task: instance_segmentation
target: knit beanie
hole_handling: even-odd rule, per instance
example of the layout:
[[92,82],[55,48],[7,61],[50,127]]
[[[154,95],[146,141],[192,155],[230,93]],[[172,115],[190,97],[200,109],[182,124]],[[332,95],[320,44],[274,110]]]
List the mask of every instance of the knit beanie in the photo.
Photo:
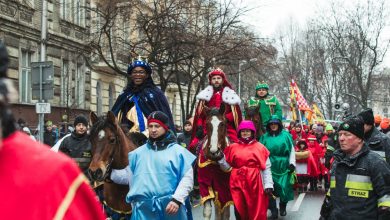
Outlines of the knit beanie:
[[157,123],[163,127],[167,132],[169,129],[168,124],[169,126],[169,120],[168,116],[164,113],[160,111],[153,111],[148,117],[148,125],[153,122]]
[[360,116],[363,120],[364,124],[370,125],[374,125],[374,116],[373,112],[371,108],[368,108],[364,110],[357,115]]
[[[353,117],[346,118],[343,123],[339,126],[338,131],[342,131],[342,130],[350,132],[356,136],[361,139],[364,139],[364,126],[365,122],[363,121],[361,117],[355,116],[351,116]],[[372,111],[371,112],[372,114]]]
[[327,124],[325,130],[326,131],[333,131],[334,129],[332,125],[331,124]]
[[375,115],[374,118],[374,123],[379,125],[381,123],[382,119],[380,115]]
[[74,123],[75,128],[77,124],[81,123],[87,127],[88,125],[88,119],[83,115],[79,115],[75,118]]
[[390,128],[390,119],[388,118],[383,118],[380,124],[380,126],[382,130],[386,130]]
[[317,126],[314,131],[316,132],[314,133],[323,133],[324,131],[324,127],[321,125],[317,125]]

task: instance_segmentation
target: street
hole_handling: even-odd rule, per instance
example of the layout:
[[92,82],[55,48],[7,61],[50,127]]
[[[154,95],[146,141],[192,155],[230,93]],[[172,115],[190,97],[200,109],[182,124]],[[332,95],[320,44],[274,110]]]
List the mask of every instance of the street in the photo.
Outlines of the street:
[[[318,220],[320,216],[320,211],[321,207],[324,197],[324,192],[320,190],[321,191],[315,192],[309,192],[298,194],[296,191],[294,200],[289,202],[287,205],[287,216],[283,217],[279,217],[278,219],[289,220]],[[199,206],[193,209],[193,220],[203,220],[203,206]],[[233,207],[231,205],[230,219],[235,220]],[[214,219],[214,214],[211,218]],[[270,213],[268,210],[268,217]]]

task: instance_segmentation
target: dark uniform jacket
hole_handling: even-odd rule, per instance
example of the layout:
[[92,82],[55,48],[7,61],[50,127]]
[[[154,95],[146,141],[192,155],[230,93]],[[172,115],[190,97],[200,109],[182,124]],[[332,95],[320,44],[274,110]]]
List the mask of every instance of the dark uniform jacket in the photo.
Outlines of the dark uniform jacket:
[[177,140],[178,144],[182,145],[182,146],[187,148],[189,145],[191,140],[192,132],[190,132],[184,131],[183,133],[178,136]]
[[368,145],[371,150],[377,153],[384,159],[386,159],[387,163],[390,164],[390,137],[389,137],[378,130],[377,128],[373,127],[373,128],[369,133],[365,135],[365,141]]
[[352,220],[385,219],[378,216],[378,206],[390,207],[390,168],[386,162],[377,154],[369,150],[368,146],[365,144],[360,152],[353,156],[348,156],[339,149],[334,152],[334,156],[335,160],[332,166],[331,172],[330,195],[330,202],[332,206],[329,219]]
[[89,166],[89,165],[91,158],[91,144],[89,140],[89,136],[86,134],[82,136],[77,135],[74,131],[72,134],[64,139],[61,144],[58,150],[66,154],[70,157],[76,160],[82,171],[85,172]]

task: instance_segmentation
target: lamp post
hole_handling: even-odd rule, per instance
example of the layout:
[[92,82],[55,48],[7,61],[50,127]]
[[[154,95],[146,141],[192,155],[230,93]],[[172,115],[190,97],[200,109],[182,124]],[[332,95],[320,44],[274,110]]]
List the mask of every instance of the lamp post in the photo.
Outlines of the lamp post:
[[[245,65],[247,62],[247,60],[239,60],[238,75],[238,94],[240,98],[241,96],[241,79],[242,65]],[[257,61],[257,58],[253,58],[249,60],[249,62],[253,62]]]

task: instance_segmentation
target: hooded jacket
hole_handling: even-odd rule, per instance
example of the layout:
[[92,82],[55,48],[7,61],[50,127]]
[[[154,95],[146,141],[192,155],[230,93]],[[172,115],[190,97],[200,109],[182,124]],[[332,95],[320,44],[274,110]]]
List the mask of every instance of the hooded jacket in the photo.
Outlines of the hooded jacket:
[[334,151],[334,162],[331,171],[330,196],[330,200],[333,207],[330,214],[330,219],[357,220],[362,219],[378,219],[378,207],[385,206],[390,206],[390,170],[385,161],[381,159],[379,155],[369,150],[368,146],[364,144],[363,148],[356,154],[352,156],[347,156],[341,149]]
[[386,135],[381,132],[375,127],[373,127],[371,131],[369,133],[365,134],[365,141],[370,149],[371,150],[378,154],[384,159],[386,159],[387,163],[390,164],[390,137]]

